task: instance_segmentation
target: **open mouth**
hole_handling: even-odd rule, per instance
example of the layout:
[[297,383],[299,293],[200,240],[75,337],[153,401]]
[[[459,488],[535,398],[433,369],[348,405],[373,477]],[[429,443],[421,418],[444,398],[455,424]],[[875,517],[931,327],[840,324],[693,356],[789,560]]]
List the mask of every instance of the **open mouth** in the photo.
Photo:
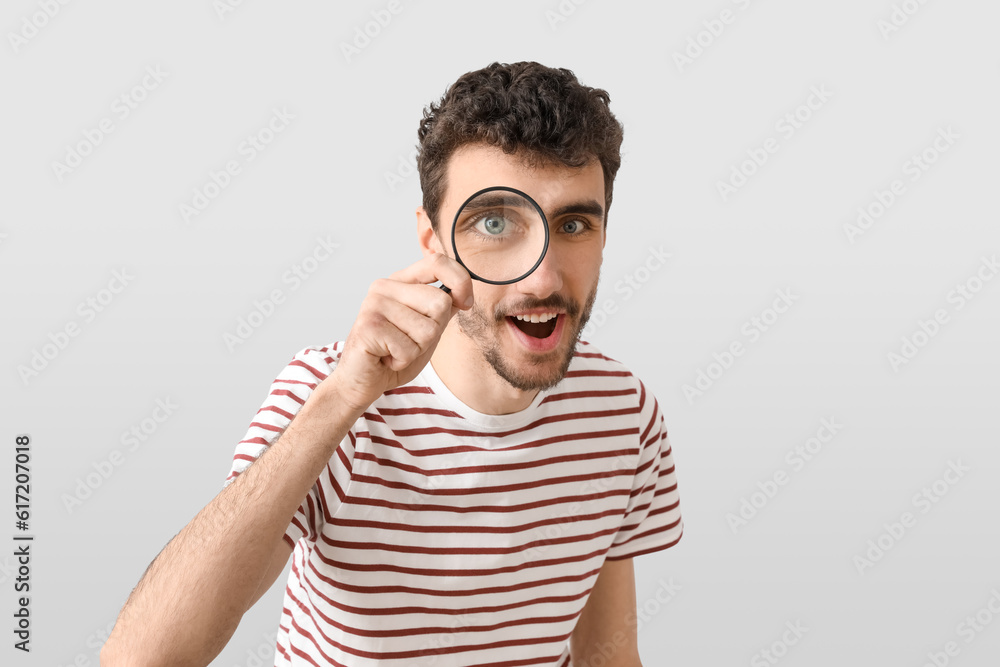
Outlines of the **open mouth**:
[[514,340],[530,353],[537,355],[548,355],[558,348],[564,336],[564,330],[567,325],[567,317],[565,313],[551,312],[515,315],[506,317],[506,323]]
[[539,339],[545,339],[551,336],[554,332],[556,328],[559,315],[554,313],[552,314],[542,314],[510,316],[507,319],[518,329],[527,335]]

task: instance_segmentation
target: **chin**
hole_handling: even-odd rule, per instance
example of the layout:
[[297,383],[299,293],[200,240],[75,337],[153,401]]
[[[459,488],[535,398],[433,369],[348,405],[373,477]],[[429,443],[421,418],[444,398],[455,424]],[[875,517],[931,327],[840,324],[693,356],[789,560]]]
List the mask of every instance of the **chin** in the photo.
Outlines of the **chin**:
[[553,387],[563,379],[573,358],[576,340],[574,339],[548,354],[542,359],[515,361],[516,355],[509,355],[501,352],[501,346],[489,346],[483,349],[484,358],[500,378],[516,389],[524,391],[544,390]]
[[458,312],[456,318],[460,329],[482,354],[483,358],[500,378],[516,389],[523,391],[545,390],[556,385],[564,378],[573,358],[579,336],[587,322],[596,296],[597,287],[595,282],[583,308],[565,308],[573,314],[565,314],[566,320],[561,317],[554,335],[560,339],[557,344],[546,350],[530,349],[534,347],[546,348],[550,345],[536,346],[510,330],[511,325],[499,308],[490,318],[476,306],[469,312]]

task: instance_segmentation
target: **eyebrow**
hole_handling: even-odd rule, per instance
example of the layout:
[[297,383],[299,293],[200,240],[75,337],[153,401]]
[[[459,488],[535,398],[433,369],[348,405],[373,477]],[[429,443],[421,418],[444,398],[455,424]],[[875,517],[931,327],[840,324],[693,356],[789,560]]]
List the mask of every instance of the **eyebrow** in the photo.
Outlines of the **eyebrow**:
[[466,205],[463,211],[476,211],[487,209],[503,207],[508,208],[531,208],[529,203],[519,196],[512,194],[503,194],[498,193],[494,194],[483,195],[474,199]]
[[594,216],[603,221],[604,215],[604,209],[602,205],[595,200],[588,200],[586,201],[576,202],[562,206],[552,212],[551,217],[557,218],[567,214],[582,214]]
[[[526,208],[530,206],[524,199],[512,194],[496,194],[488,196],[481,196],[466,206],[465,211],[475,211],[497,207],[520,208]],[[548,217],[557,218],[569,214],[581,214],[594,216],[603,221],[604,215],[604,207],[595,200],[585,200],[587,201],[574,202],[560,207],[552,212]]]

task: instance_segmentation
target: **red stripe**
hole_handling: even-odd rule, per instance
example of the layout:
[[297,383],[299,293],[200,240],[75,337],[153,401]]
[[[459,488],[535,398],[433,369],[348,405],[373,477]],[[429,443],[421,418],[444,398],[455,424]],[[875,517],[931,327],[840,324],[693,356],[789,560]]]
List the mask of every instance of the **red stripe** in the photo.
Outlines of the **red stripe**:
[[289,384],[300,385],[308,387],[311,389],[315,389],[317,385],[316,383],[309,383],[301,381],[281,378],[276,378],[273,384],[281,383],[284,384]]
[[667,543],[658,545],[630,553],[626,555],[618,556],[607,556],[605,560],[621,560],[638,556],[666,549],[675,545],[678,543],[683,535],[683,530],[682,533],[675,539]]
[[500,485],[450,489],[451,488],[425,488],[401,482],[357,474],[352,476],[352,481],[374,484],[391,488],[411,490],[428,495],[461,496],[488,493],[500,493],[549,485],[582,481],[587,482],[611,477],[628,476],[634,476],[634,470],[614,470],[597,475],[591,473],[572,475],[536,480],[529,482]]
[[632,377],[632,373],[626,370],[624,371],[587,370],[586,370],[577,370],[573,371],[568,371],[564,376],[565,378],[578,377]]
[[403,386],[384,392],[384,396],[392,395],[415,394],[434,394],[430,387],[422,386]]
[[[633,449],[614,450],[548,457],[543,459],[513,463],[475,466],[467,466],[425,469],[410,464],[406,464],[363,451],[356,451],[354,458],[373,462],[382,467],[389,467],[429,477],[440,475],[457,475],[471,473],[494,472],[501,472],[542,467],[563,463],[608,458],[631,456],[637,452]],[[579,439],[597,434],[574,434],[574,436],[558,436],[557,441]],[[615,435],[622,434],[611,432]]]
[[370,542],[354,542],[339,540],[332,540],[321,534],[320,539],[324,544],[334,548],[359,551],[378,550],[402,553],[413,553],[443,555],[514,555],[537,548],[574,542],[583,542],[607,535],[617,533],[620,529],[619,525],[614,527],[587,534],[556,538],[548,538],[534,541],[511,547],[430,547]]
[[293,419],[294,415],[287,411],[276,406],[271,405],[267,405],[262,407],[258,410],[257,415],[263,412],[267,411],[276,413],[289,420],[289,421]]
[[527,569],[549,567],[567,564],[584,562],[601,555],[607,551],[607,547],[602,547],[585,554],[535,561],[528,559],[516,565],[505,566],[494,568],[472,569],[421,568],[409,567],[385,563],[355,563],[327,558],[319,551],[319,558],[329,566],[348,571],[369,572],[395,572],[433,578],[450,577],[467,577],[492,576],[510,573],[522,572]]
[[[505,452],[538,447],[549,444],[597,438],[623,436],[638,434],[638,428],[630,428],[611,431],[594,431],[570,434],[563,434],[526,442],[506,447],[486,448],[467,446],[461,446],[432,448],[416,451],[409,450],[400,442],[396,440],[379,436],[372,436],[368,431],[358,432],[357,437],[369,439],[376,444],[382,444],[404,450],[414,456],[428,456],[440,454],[487,451],[492,452]],[[634,453],[638,450],[628,450]]]
[[580,358],[596,358],[617,363],[616,361],[599,353],[588,353],[576,351],[573,356]]
[[[641,533],[634,534],[627,538],[625,542],[621,543],[619,546],[653,535],[663,532],[666,532],[676,527],[682,521],[680,516],[674,521],[665,525],[655,527],[647,530]],[[642,523],[638,523],[627,526],[622,525],[621,532],[626,533],[639,527]]]
[[325,379],[327,375],[317,370],[308,364],[300,360],[295,359],[288,364],[291,368],[291,366],[304,368],[314,375],[317,379],[321,380]]
[[657,496],[676,491],[677,487],[677,483],[673,484],[673,485],[659,489],[655,492],[654,496]]
[[646,444],[647,437],[655,424],[658,420],[662,422],[662,418],[659,414],[659,409],[656,401],[654,398],[653,405],[654,409],[653,414],[648,424],[640,437],[640,447]]
[[[348,526],[421,533],[445,533],[452,534],[475,533],[500,534],[522,532],[538,527],[562,523],[559,518],[539,520],[512,526],[487,526],[465,525],[452,526],[446,525],[417,525],[405,523],[388,522],[376,520],[348,519],[335,516],[329,525]],[[591,521],[610,516],[623,515],[624,511],[620,507],[600,512],[579,515],[573,518],[573,522]]]
[[[308,536],[310,531],[300,522],[297,516],[293,515],[291,520],[289,526],[295,526],[299,530],[303,537]],[[293,545],[294,548],[294,542]]]
[[638,466],[635,471],[637,477],[639,477],[646,469],[655,464],[658,466],[661,459],[659,458],[651,458],[646,461]]
[[255,427],[261,428],[267,430],[278,433],[284,430],[280,427],[268,424],[264,424],[257,422],[252,422],[250,426],[251,429]]
[[675,501],[675,502],[669,505],[658,508],[650,511],[647,516],[654,516],[663,513],[675,510],[679,507],[679,501]]
[[559,393],[550,395],[544,398],[539,405],[555,401],[582,398],[603,398],[619,396],[632,395],[637,393],[633,387],[628,389],[607,391],[595,390],[589,390]]
[[461,419],[465,419],[461,415],[453,411],[428,407],[418,407],[416,408],[378,408],[378,412],[382,415],[393,416],[413,415],[422,414],[436,415]]
[[316,509],[312,494],[310,492],[305,499],[305,503],[307,508],[309,525],[307,533],[310,540],[315,542],[317,538],[316,525],[317,507]]
[[[290,662],[290,657],[283,647],[276,643],[276,650],[280,652],[284,658]],[[281,629],[280,623],[278,628]]]
[[271,390],[270,395],[275,396],[285,396],[292,399],[297,402],[301,405],[304,405],[304,400],[300,398],[294,393],[288,390],[284,389],[276,389],[272,391]]
[[[324,490],[324,484],[320,483],[319,477],[315,486],[317,489],[324,523],[329,523],[332,518],[329,510],[330,506]],[[346,498],[346,492],[340,488],[339,482],[334,474],[331,466],[327,465],[324,471],[328,482],[338,496],[338,507]],[[341,452],[342,463],[347,467],[347,474],[350,476],[351,472],[350,466],[343,461],[344,456]],[[350,484],[350,477],[348,478],[348,484]]]
[[608,417],[621,416],[638,413],[638,408],[633,407],[621,409],[571,413],[548,416],[516,429],[505,431],[485,432],[481,431],[458,429],[448,429],[440,427],[430,427],[410,429],[393,429],[394,434],[400,437],[435,434],[445,434],[463,437],[488,437],[501,438],[531,430],[543,425],[579,419],[595,419]]
[[[410,586],[390,585],[369,586],[350,584],[338,581],[319,572],[313,562],[309,560],[308,565],[314,575],[328,585],[341,590],[371,594],[405,593],[441,597],[457,597],[476,596],[517,591],[535,587],[582,581],[591,576],[595,576],[600,572],[600,567],[583,573],[553,577],[547,577],[543,580],[533,581],[525,581],[514,584],[499,586],[478,587],[471,589],[422,588]],[[317,590],[316,593],[333,606],[338,605]],[[373,609],[367,613],[374,613]],[[445,610],[438,610],[443,614]]]
[[627,494],[629,490],[621,489],[617,489],[603,492],[583,495],[553,497],[536,501],[512,505],[484,505],[462,506],[421,503],[409,503],[397,502],[373,497],[353,496],[344,503],[351,504],[386,508],[406,511],[467,513],[472,512],[485,512],[500,513],[519,512],[542,507],[587,501]]

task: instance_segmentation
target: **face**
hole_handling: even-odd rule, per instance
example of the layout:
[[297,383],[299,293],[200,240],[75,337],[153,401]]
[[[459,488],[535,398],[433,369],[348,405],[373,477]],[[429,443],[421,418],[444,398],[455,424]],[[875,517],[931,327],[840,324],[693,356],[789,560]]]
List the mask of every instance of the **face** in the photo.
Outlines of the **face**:
[[[549,223],[549,247],[540,265],[526,278],[510,285],[493,285],[473,280],[476,303],[472,310],[458,312],[454,318],[468,342],[502,379],[514,387],[525,391],[550,387],[562,379],[572,359],[577,340],[588,319],[596,295],[605,239],[603,170],[597,160],[578,170],[554,164],[528,165],[520,157],[483,145],[470,145],[457,150],[449,162],[437,234],[426,233],[431,249],[455,257],[451,244],[451,226],[459,207],[471,194],[486,187],[501,185],[515,188],[529,194],[543,210]],[[487,219],[479,225],[487,232],[496,221]]]

